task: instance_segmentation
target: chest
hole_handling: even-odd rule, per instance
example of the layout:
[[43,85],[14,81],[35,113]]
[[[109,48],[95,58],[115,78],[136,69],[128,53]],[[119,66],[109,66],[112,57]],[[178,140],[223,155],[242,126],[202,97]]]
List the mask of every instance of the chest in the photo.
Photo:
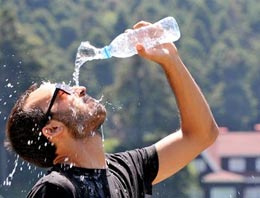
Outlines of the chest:
[[78,190],[81,197],[98,198],[133,198],[137,197],[139,198],[146,197],[144,191],[144,189],[142,183],[137,181],[136,179],[128,175],[130,174],[124,174],[117,172],[115,173],[111,172],[106,175],[106,176],[89,175],[85,176],[83,175],[77,176],[73,176],[74,178],[74,184],[76,184]]

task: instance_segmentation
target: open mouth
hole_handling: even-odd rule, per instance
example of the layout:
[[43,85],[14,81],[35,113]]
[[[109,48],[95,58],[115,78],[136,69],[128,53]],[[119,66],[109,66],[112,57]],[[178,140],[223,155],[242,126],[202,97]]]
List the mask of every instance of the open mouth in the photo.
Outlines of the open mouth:
[[85,103],[90,102],[101,103],[103,99],[103,95],[98,99],[96,99],[86,94],[83,98],[83,102]]
[[83,98],[83,102],[86,103],[92,102],[96,103],[100,103],[102,101],[102,97],[99,99],[98,100],[88,95],[85,95]]
[[86,95],[82,98],[84,103],[87,103],[91,101],[95,101],[96,100],[88,95]]

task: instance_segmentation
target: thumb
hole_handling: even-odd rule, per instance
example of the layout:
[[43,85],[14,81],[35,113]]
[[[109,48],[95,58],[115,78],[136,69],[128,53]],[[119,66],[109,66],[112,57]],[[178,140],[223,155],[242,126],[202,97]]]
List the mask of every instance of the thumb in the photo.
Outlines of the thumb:
[[148,58],[148,55],[143,45],[139,43],[139,44],[136,45],[136,49],[139,55],[145,58]]

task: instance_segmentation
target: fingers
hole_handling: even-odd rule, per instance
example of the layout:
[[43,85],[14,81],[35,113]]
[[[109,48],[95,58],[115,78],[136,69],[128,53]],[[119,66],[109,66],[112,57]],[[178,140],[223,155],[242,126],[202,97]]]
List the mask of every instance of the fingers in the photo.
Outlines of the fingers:
[[147,59],[151,58],[150,57],[149,53],[147,52],[143,45],[139,43],[139,44],[136,45],[136,49],[139,55]]
[[131,31],[133,30],[131,29],[127,29],[126,28],[125,33],[127,33]]
[[133,26],[133,29],[135,29],[143,27],[151,24],[151,23],[145,21],[141,21],[137,23]]
[[143,45],[138,43],[136,46],[136,49],[139,54],[142,53],[140,54],[144,53],[145,49]]

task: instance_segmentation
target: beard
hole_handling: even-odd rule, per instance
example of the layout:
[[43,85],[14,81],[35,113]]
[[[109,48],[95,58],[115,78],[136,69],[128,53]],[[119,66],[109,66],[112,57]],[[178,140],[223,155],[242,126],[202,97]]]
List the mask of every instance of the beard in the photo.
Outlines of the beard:
[[69,129],[69,131],[72,136],[73,137],[77,139],[82,139],[89,136],[93,132],[97,130],[104,122],[106,117],[106,112],[105,107],[94,99],[88,99],[88,103],[86,105],[93,107],[88,110],[90,111],[85,112],[80,108],[76,106],[72,107],[65,111],[56,113],[54,114],[53,119],[55,119],[64,123]]

